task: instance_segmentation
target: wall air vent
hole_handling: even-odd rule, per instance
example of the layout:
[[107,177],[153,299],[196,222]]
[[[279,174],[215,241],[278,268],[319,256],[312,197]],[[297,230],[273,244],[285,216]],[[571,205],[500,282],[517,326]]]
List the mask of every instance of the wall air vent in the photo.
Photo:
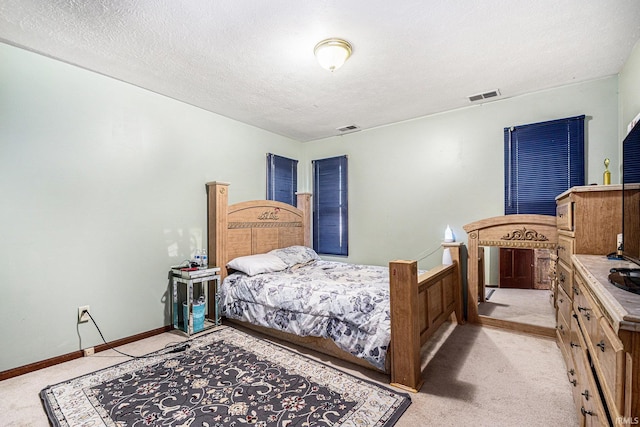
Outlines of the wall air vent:
[[354,125],[347,125],[349,126],[344,126],[336,129],[342,134],[347,133],[355,132],[361,129],[358,126]]
[[470,102],[475,102],[490,98],[499,96],[501,91],[497,90],[492,90],[494,91],[491,91],[480,94],[473,95],[468,97]]

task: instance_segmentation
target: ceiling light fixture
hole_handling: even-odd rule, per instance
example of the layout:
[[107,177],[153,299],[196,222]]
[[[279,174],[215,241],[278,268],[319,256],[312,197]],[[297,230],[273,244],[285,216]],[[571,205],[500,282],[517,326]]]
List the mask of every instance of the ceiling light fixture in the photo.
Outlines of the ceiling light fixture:
[[334,38],[329,38],[318,43],[314,49],[314,53],[320,65],[324,68],[332,72],[341,67],[350,56],[352,52],[352,47],[350,43],[342,39]]

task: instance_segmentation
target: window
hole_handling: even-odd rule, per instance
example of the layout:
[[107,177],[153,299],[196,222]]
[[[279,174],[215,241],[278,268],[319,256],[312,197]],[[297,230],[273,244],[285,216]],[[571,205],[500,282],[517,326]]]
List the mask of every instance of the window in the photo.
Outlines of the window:
[[504,129],[504,138],[505,214],[535,214],[556,215],[555,197],[573,186],[584,185],[585,179],[584,156],[584,116],[568,118],[514,127]]
[[347,156],[341,156],[313,161],[313,174],[314,178],[313,187],[313,246],[316,253],[332,255],[348,255],[348,217],[347,176]]
[[297,189],[297,165],[298,161],[269,153],[267,155],[267,200],[273,200],[283,202],[295,206],[297,205],[296,195]]

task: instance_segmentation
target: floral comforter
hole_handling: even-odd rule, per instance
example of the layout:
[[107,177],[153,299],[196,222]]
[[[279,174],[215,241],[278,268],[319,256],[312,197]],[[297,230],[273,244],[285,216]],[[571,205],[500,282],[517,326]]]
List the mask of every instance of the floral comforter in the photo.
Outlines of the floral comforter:
[[221,307],[223,316],[302,336],[315,336],[332,339],[338,347],[367,361],[378,369],[384,370],[387,351],[390,342],[389,281],[388,268],[318,260],[308,265],[275,273],[266,273],[250,276],[237,272],[225,278],[221,287]]

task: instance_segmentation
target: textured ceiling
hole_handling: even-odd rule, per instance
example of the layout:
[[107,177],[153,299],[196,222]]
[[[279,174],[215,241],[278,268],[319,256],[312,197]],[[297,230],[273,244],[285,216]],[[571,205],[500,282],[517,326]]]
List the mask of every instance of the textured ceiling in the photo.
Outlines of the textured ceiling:
[[[640,37],[640,1],[636,0],[394,0],[307,1],[293,0],[1,0],[0,5],[0,40],[86,68],[223,115],[303,142],[339,134],[337,128],[353,124],[365,129],[471,105],[467,96],[499,89],[502,98],[617,74]],[[312,53],[316,42],[329,37],[343,37],[353,45],[353,55],[341,69],[332,74],[318,66]]]

